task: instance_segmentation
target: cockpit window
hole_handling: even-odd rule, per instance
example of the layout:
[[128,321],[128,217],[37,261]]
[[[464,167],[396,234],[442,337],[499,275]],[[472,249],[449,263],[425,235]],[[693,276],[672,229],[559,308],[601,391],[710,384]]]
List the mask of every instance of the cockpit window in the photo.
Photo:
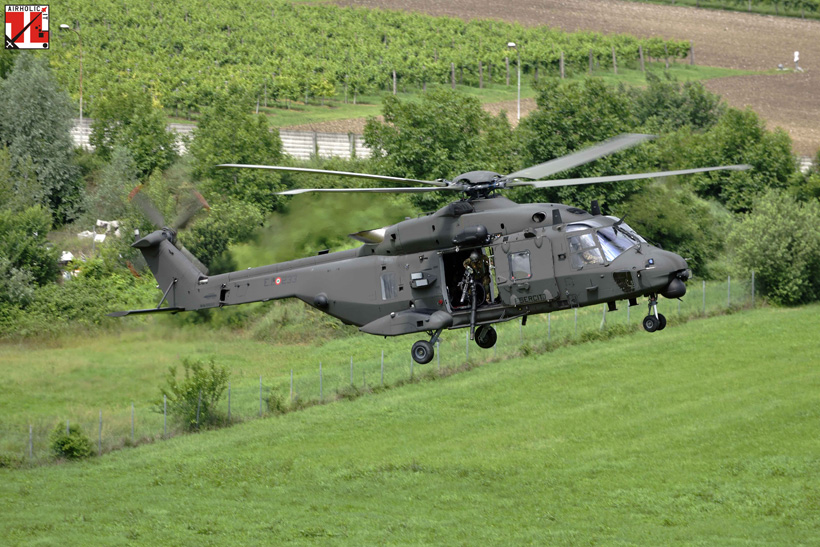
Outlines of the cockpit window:
[[605,257],[608,262],[612,261],[623,252],[635,245],[637,242],[624,234],[624,233],[614,227],[607,227],[605,228],[600,228],[597,232],[600,243]]

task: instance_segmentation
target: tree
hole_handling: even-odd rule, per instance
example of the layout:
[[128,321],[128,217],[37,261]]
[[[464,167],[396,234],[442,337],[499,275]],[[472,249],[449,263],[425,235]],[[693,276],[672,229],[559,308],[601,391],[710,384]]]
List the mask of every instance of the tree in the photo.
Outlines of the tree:
[[653,73],[646,73],[648,87],[644,89],[638,88],[631,90],[632,102],[632,110],[640,124],[649,132],[664,132],[688,126],[696,130],[705,130],[715,125],[727,108],[721,102],[719,96],[706,90],[701,82],[686,82],[682,84],[667,75],[665,81]]
[[[216,365],[212,359],[206,364],[198,360],[183,358],[182,363],[185,378],[178,380],[176,376],[176,367],[170,367],[167,376],[167,387],[161,388],[161,394],[166,398],[169,412],[180,424],[187,431],[194,431],[199,429],[203,426],[212,426],[217,425],[224,419],[217,405],[227,387],[229,376],[228,368],[220,365]],[[163,411],[163,398],[157,402],[159,412]]]
[[278,133],[270,130],[264,117],[247,113],[241,104],[224,95],[216,99],[213,106],[204,112],[195,131],[190,153],[194,159],[193,176],[203,182],[203,190],[215,195],[232,197],[254,205],[259,209],[267,212],[277,210],[281,207],[281,198],[274,193],[283,189],[276,173],[257,170],[216,169],[217,165],[224,163],[259,164],[274,165],[280,164],[282,157],[282,145]]
[[[440,178],[452,179],[460,173],[476,170],[491,170],[506,174],[513,169],[513,160],[511,131],[505,116],[501,115],[494,117],[484,111],[477,99],[461,95],[446,89],[439,89],[426,94],[419,102],[405,101],[391,95],[385,99],[383,108],[384,124],[373,118],[368,120],[364,132],[365,141],[371,149],[374,169],[382,174],[430,180]],[[422,194],[416,199],[424,208],[437,205],[453,196],[434,196]]]
[[820,203],[814,200],[801,204],[781,190],[771,189],[755,199],[751,212],[745,215],[729,236],[727,246],[731,250],[734,261],[745,274],[754,271],[758,288],[774,302],[790,305],[813,301],[820,298]]
[[[589,79],[564,83],[557,79],[546,79],[539,85],[536,100],[538,109],[522,120],[516,131],[521,167],[539,164],[584,148],[633,129],[636,125],[627,93],[622,90],[608,87],[599,79]],[[522,189],[513,194],[517,200],[571,203],[580,206],[588,205],[593,198],[611,205],[619,202],[640,187],[639,183],[629,182],[607,184],[605,188],[598,186],[573,186],[544,190]],[[648,166],[642,147],[599,159],[587,165],[557,174],[562,178],[620,174],[639,171]]]
[[149,175],[156,169],[163,170],[172,164],[177,155],[175,136],[166,129],[166,120],[161,108],[156,105],[149,94],[130,83],[111,85],[102,97],[96,101],[92,109],[95,119],[92,125],[92,132],[89,140],[103,159],[110,160],[116,146],[122,146],[130,151],[141,178]]
[[[40,186],[41,196],[37,197],[38,202],[53,211],[55,220],[59,225],[75,218],[79,212],[82,201],[82,183],[77,166],[73,163],[73,145],[70,134],[73,111],[68,95],[58,88],[45,58],[22,52],[15,62],[14,68],[5,80],[0,81],[0,145],[8,147],[9,159],[9,171],[18,183],[29,181],[28,173],[33,171]],[[20,192],[23,188],[15,186],[15,192]]]
[[127,202],[129,193],[139,184],[138,178],[139,172],[133,157],[128,149],[120,145],[116,145],[113,150],[110,161],[103,166],[95,189],[87,197],[86,211],[95,218],[112,220],[121,219],[128,214]]
[[0,276],[8,276],[15,281],[7,285],[5,294],[0,290],[0,301],[23,304],[29,300],[30,295],[23,289],[25,284],[43,285],[54,280],[59,270],[57,263],[59,253],[49,245],[46,237],[52,225],[51,215],[49,211],[40,205],[34,205],[19,211],[8,209],[0,209]]

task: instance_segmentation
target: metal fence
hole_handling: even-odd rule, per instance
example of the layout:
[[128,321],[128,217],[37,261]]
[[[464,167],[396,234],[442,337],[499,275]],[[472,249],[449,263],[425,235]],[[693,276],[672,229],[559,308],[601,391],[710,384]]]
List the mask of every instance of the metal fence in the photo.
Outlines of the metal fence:
[[[608,311],[606,304],[529,317],[526,327],[519,320],[495,325],[499,340],[494,348],[484,351],[470,341],[468,329],[445,333],[437,345],[435,358],[428,365],[419,365],[411,360],[408,344],[385,340],[385,348],[365,360],[342,355],[329,361],[316,362],[315,366],[293,369],[283,377],[234,378],[217,408],[234,423],[363,394],[421,379],[426,376],[451,373],[460,369],[522,354],[546,351],[549,347],[594,339],[604,333],[637,330],[648,310],[644,303],[630,308],[623,300],[616,311]],[[58,424],[79,425],[83,433],[91,439],[96,452],[103,453],[125,447],[179,435],[183,432],[162,410],[162,403],[146,401],[124,401],[116,411],[66,409],[64,415],[43,417],[29,424],[0,424],[0,455],[10,455],[33,465],[50,461],[49,436]],[[659,310],[671,322],[755,306],[754,275],[747,279],[728,278],[724,281],[689,280],[686,296],[680,300],[659,300]],[[410,337],[400,337],[400,342],[407,342]]]

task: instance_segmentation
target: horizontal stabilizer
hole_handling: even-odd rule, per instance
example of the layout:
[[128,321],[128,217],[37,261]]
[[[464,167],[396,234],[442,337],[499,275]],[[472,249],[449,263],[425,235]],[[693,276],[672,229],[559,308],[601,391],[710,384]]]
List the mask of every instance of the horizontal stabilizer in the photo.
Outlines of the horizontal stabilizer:
[[177,307],[167,307],[163,308],[155,308],[136,310],[118,311],[107,314],[107,316],[114,317],[123,317],[128,315],[143,314],[153,313],[170,312],[174,312],[185,311],[185,308]]

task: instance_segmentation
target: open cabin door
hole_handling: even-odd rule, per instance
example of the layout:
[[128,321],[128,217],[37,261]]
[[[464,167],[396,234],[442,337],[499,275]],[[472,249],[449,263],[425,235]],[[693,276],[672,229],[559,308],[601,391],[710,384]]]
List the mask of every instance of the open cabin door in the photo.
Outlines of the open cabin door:
[[494,247],[494,258],[498,290],[504,305],[521,306],[550,302],[556,300],[559,294],[555,277],[554,264],[550,239],[544,235],[543,228],[503,237]]

